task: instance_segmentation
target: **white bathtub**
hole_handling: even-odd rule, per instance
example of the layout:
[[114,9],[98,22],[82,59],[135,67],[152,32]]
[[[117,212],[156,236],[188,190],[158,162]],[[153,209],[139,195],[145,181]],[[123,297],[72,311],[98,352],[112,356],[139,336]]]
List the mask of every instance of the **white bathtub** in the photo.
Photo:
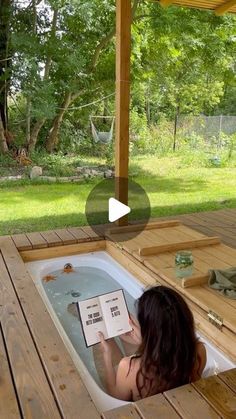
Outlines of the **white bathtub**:
[[[85,267],[98,268],[104,271],[116,280],[123,289],[126,289],[131,296],[136,299],[143,293],[143,285],[133,276],[110,256],[105,252],[92,253],[75,256],[68,256],[27,263],[26,264],[28,270],[34,280],[39,292],[42,297],[59,332],[75,364],[86,387],[95,405],[100,412],[118,407],[128,403],[121,400],[115,399],[104,392],[89,373],[87,368],[81,359],[78,353],[75,349],[66,333],[47,296],[42,284],[42,278],[46,275],[54,271],[61,269],[68,262],[77,267]],[[207,351],[207,364],[204,371],[203,376],[206,376],[235,367],[236,365],[204,338],[200,336],[201,340],[205,343]]]

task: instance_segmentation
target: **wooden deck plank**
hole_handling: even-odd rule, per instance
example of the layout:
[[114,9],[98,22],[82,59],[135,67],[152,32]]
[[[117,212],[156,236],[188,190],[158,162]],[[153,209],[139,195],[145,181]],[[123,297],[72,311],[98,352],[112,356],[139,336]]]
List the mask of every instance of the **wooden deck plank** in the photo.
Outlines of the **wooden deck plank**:
[[76,239],[78,243],[81,242],[90,241],[90,236],[79,227],[70,227],[72,228],[67,228],[68,232]]
[[[189,384],[170,390],[164,393],[167,399],[173,406],[180,416],[186,419],[197,419],[201,418],[208,419],[216,419],[220,417],[216,412],[198,392]],[[192,408],[197,405],[197,409]]]
[[95,251],[101,251],[106,249],[106,242],[102,240],[97,240],[95,241],[91,241],[80,243],[73,244],[65,246],[59,246],[51,247],[40,249],[35,249],[27,251],[22,251],[21,254],[22,259],[26,262],[32,261],[52,258],[66,256],[74,255],[83,253],[87,253]]
[[47,241],[45,240],[39,232],[34,232],[30,233],[27,233],[27,236],[30,241],[32,245],[33,249],[37,249],[44,248],[48,247]]
[[173,228],[173,231],[178,233],[179,237],[182,237],[183,233],[185,236],[186,240],[191,238],[192,239],[200,239],[204,237],[205,236],[201,233],[194,230],[188,226],[183,224],[182,224],[178,227]]
[[104,235],[101,235],[101,233],[97,231],[96,230],[96,225],[95,227],[94,225],[95,229],[94,231],[90,226],[86,226],[82,227],[82,230],[89,236],[91,240],[100,240],[104,238]]
[[235,208],[228,208],[224,210],[228,213],[226,214],[232,214],[233,218],[234,216],[234,220],[236,223],[235,215],[236,211]]
[[[27,418],[36,418],[40,419],[44,417],[48,417],[58,419],[62,417],[59,412],[43,369],[24,317],[21,310],[5,265],[2,256],[0,256],[0,270],[1,274],[0,283],[0,288],[3,305],[1,319],[2,331],[8,354],[21,409],[23,415]],[[11,261],[11,264],[15,262]]]
[[205,254],[210,256],[214,256],[218,259],[223,261],[227,263],[229,263],[233,266],[235,263],[235,249],[223,244],[219,244],[221,245],[217,245],[205,249]]
[[11,376],[10,368],[8,362],[7,355],[5,349],[3,338],[1,331],[0,332],[0,418],[14,419],[18,419],[22,417],[18,407],[18,405],[15,391]]
[[[212,219],[207,218],[207,213],[203,212],[205,213],[195,213],[190,215],[184,216],[182,216],[182,222],[184,223],[191,218],[193,221],[191,227],[198,231],[199,231],[209,236],[216,234],[220,236],[221,240],[225,243],[231,246],[236,247],[236,241],[235,237],[230,237],[228,236],[226,231],[225,230],[225,226],[221,223],[221,219],[220,214],[212,223]],[[218,225],[221,226],[222,224],[222,228],[217,227]]]
[[196,327],[199,332],[209,340],[220,350],[224,353],[235,363],[236,361],[235,346],[236,348],[236,335],[234,334],[226,328],[223,329],[223,331],[215,327],[213,328],[207,317],[207,314],[205,313],[199,308],[191,303],[192,302],[187,301],[190,308],[194,314],[194,318]]
[[[201,249],[192,249],[192,252],[194,260],[194,268],[193,275],[197,270],[206,275],[210,268],[218,269],[229,268],[230,266],[234,266],[235,262],[236,254],[235,250],[227,246],[220,244],[222,245],[214,245],[210,247],[204,247]],[[155,257],[155,266],[159,268],[175,268],[175,252],[171,251],[166,253],[158,255],[158,258]],[[233,300],[226,299],[227,301],[232,303],[232,301],[235,306]],[[154,260],[149,257],[147,260],[151,261]],[[132,254],[137,257],[136,251]],[[141,258],[142,262],[145,258]]]
[[40,233],[42,236],[46,241],[49,247],[59,246],[63,244],[63,243],[59,236],[53,231],[44,231]]
[[224,234],[226,234],[229,238],[234,240],[235,238],[236,232],[236,228],[234,227],[225,226],[224,229]]
[[32,245],[30,241],[26,235],[24,234],[14,234],[16,235],[12,235],[11,237],[14,242],[16,246],[19,250],[27,250],[32,249]]
[[[2,253],[9,270],[10,275],[18,296],[21,302],[21,308],[27,321],[45,371],[55,398],[61,410],[63,417],[68,418],[75,418],[86,419],[90,418],[99,419],[99,415],[92,401],[58,332],[30,276],[27,272],[23,262],[13,243],[9,240],[1,243]],[[44,393],[51,394],[48,383],[38,383],[38,375],[36,367],[33,372],[38,396],[41,397]],[[45,418],[54,418],[53,413],[49,411],[38,416],[40,419]],[[22,369],[29,365],[30,370],[33,361],[24,359],[21,363]],[[15,335],[17,330],[24,329],[17,324],[8,329]],[[21,383],[24,376],[24,371],[21,371]],[[30,343],[25,342],[25,345],[30,349]],[[21,313],[17,313],[17,319],[22,315]],[[20,359],[20,353],[14,352]],[[29,385],[26,389],[30,389]],[[44,381],[46,379],[44,374]]]
[[222,297],[216,291],[210,293],[211,297],[209,299],[209,293],[207,293],[205,288],[199,286],[183,289],[181,289],[181,285],[179,280],[175,278],[174,268],[168,268],[160,269],[157,258],[151,256],[144,260],[144,265],[150,269],[155,273],[162,278],[172,286],[178,289],[182,294],[186,295],[189,299],[195,303],[200,307],[207,313],[210,309],[219,314],[223,319],[223,324],[234,332],[236,333],[236,310],[232,308],[232,303],[225,299],[222,305]]
[[225,384],[216,376],[212,376],[205,379],[199,380],[192,384],[195,388],[219,414],[221,416],[226,419],[235,419],[236,415],[236,394]]
[[[211,229],[214,229],[215,232],[220,235],[226,235],[228,238],[233,239],[235,238],[233,231],[232,233],[232,228],[234,227],[231,227],[226,224],[226,225],[222,223],[220,224],[216,223],[211,225]],[[205,220],[206,222],[206,219]]]
[[236,393],[236,368],[229,370],[218,374],[218,377],[223,381]]
[[200,213],[196,213],[200,216],[198,217],[204,219],[204,222],[206,222],[212,226],[231,226],[235,225],[235,216],[226,210],[216,210],[218,211]]
[[[168,238],[168,242],[181,241],[185,241],[205,238],[203,234],[196,231],[182,224],[180,225],[166,230],[166,235],[164,231],[158,231],[158,235],[164,239],[165,239],[165,242]],[[152,233],[155,234],[155,232]]]
[[190,227],[208,236],[211,236],[215,234],[219,236],[222,242],[223,242],[227,245],[234,247],[236,246],[236,243],[234,238],[227,236],[227,233],[225,228],[224,228],[220,231],[214,227],[206,227],[201,225],[196,225]]
[[53,231],[57,234],[57,235],[62,241],[64,245],[71,244],[73,244],[77,242],[77,241],[73,235],[66,229],[57,229]]
[[[174,218],[178,218],[182,222],[187,225],[193,226],[194,225],[202,225],[210,228],[215,225],[226,225],[230,226],[235,225],[236,219],[236,208],[228,208],[223,210],[207,211],[177,215],[168,216],[162,217],[155,217],[150,219],[151,222],[156,222],[164,220],[170,220]],[[134,221],[136,222],[131,222],[131,224],[138,223],[142,221]]]
[[142,418],[147,419],[152,419],[156,418],[161,419],[179,419],[180,416],[177,413],[171,405],[162,394],[159,394],[152,396],[135,402],[135,406]]
[[105,419],[140,419],[141,417],[138,413],[134,406],[130,403],[130,404],[122,406],[118,408],[107,411],[102,414],[102,418]]
[[179,225],[180,223],[177,219],[172,221],[171,221],[149,222],[144,224],[132,224],[125,226],[114,226],[108,229],[107,228],[107,233],[111,235],[121,233],[136,232],[144,230],[158,229],[172,227]]

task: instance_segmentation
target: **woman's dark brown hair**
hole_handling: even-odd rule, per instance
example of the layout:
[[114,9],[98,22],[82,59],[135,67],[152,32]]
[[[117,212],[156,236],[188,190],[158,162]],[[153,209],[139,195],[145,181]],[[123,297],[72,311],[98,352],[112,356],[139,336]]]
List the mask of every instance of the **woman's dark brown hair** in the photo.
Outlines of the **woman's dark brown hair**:
[[142,343],[139,349],[139,354],[141,358],[140,368],[137,374],[136,382],[140,397],[144,397],[176,387],[184,384],[189,383],[195,362],[196,354],[196,341],[193,316],[188,306],[184,300],[176,291],[164,286],[157,286],[146,290],[138,301],[137,314],[141,329]]

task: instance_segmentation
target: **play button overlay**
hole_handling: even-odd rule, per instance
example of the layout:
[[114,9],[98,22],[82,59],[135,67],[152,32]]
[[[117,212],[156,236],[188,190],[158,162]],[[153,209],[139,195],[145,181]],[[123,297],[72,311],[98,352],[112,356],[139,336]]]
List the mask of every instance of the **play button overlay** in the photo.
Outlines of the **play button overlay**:
[[110,198],[109,201],[109,215],[108,217],[110,222],[114,222],[118,220],[124,216],[130,213],[131,210],[130,207],[122,203],[116,199],[114,198]]
[[[97,234],[101,235],[101,225],[106,225],[107,230],[112,228],[117,227],[117,222],[124,217],[127,219],[129,224],[138,223],[142,224],[142,228],[128,234],[124,238],[117,234],[117,241],[121,241],[129,240],[140,234],[149,221],[151,213],[150,202],[147,194],[143,187],[133,180],[124,178],[115,178],[111,179],[104,179],[96,184],[91,190],[87,198],[85,209],[86,218],[89,225]],[[122,190],[126,191],[128,187],[128,205],[117,198],[116,193],[117,187],[122,193]],[[104,231],[103,226],[102,229]]]

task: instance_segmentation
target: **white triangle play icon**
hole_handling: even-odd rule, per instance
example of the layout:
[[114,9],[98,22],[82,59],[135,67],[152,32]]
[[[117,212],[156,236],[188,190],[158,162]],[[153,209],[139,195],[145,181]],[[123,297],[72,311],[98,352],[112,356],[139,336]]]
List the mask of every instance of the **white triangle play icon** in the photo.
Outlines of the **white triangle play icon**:
[[110,198],[109,201],[109,221],[112,222],[113,222],[128,214],[131,210],[130,207],[122,203],[116,199],[114,198]]

